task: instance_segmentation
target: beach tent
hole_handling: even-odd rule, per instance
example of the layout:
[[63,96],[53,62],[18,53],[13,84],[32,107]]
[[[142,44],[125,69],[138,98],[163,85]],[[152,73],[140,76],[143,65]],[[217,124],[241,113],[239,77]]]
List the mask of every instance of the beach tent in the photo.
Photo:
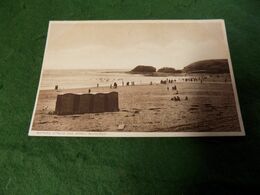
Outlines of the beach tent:
[[106,110],[105,111],[106,99],[106,95],[108,94],[99,93],[97,94],[95,94],[92,102],[92,112],[96,113],[105,112]]
[[79,106],[79,113],[81,114],[85,113],[89,113],[92,112],[92,100],[94,95],[92,94],[82,94],[84,95],[80,95]]
[[106,96],[106,105],[105,103],[106,107],[105,110],[107,110],[109,112],[114,112],[119,111],[118,102],[118,93],[116,92],[110,92],[112,93],[108,93]]
[[75,114],[92,113],[113,112],[119,111],[118,100],[118,92],[110,92],[112,93],[108,93],[86,94],[74,94],[70,93],[59,95],[57,97],[55,110],[55,114],[62,115]]
[[67,93],[69,94],[59,95],[57,97],[55,112],[56,114],[63,115],[76,113],[78,112],[79,98],[80,96],[76,94],[75,94]]

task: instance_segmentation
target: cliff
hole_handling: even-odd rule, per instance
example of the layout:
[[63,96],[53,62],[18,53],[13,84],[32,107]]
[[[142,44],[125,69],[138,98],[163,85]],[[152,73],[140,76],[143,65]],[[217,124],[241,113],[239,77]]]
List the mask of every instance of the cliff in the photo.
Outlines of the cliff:
[[209,60],[206,60],[195,62],[189,65],[184,67],[183,72],[190,73],[213,73],[218,74],[225,73],[229,73],[229,69],[228,60],[226,59],[213,59]]

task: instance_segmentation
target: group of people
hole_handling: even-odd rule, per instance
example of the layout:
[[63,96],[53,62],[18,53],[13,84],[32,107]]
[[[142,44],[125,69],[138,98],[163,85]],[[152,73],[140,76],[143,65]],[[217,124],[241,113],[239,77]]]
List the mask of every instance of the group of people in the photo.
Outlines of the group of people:
[[190,81],[191,82],[195,81],[194,82],[201,80],[202,80],[204,79],[193,77],[195,78],[183,78],[182,80],[186,82]]
[[[176,91],[176,95],[179,94],[178,89],[177,91],[177,87],[178,86],[175,85],[171,86],[171,88],[174,92],[174,89]],[[174,96],[174,97],[170,99],[173,101],[181,101],[180,97],[178,96]],[[184,100],[188,100],[188,96],[186,96]],[[167,88],[168,92],[170,89],[170,88],[168,85]]]
[[[118,86],[117,82],[112,83],[114,84],[110,84],[110,88],[112,89],[113,88],[117,88]],[[131,84],[130,82],[126,82],[126,86],[130,86],[130,83],[133,87],[135,84],[132,80]],[[125,85],[123,81],[122,84],[123,87]]]
[[[184,82],[201,82],[202,84],[203,80],[207,79],[207,77],[193,77],[189,78],[190,77],[186,78],[182,78],[181,81]],[[178,81],[175,79],[169,79],[167,78],[166,80],[162,80],[161,79],[160,84],[168,84],[168,83],[170,84]]]
[[[118,86],[118,83],[116,82],[112,83],[114,84],[110,84],[110,88],[113,89],[114,88],[115,90]],[[126,82],[126,87],[127,86],[131,86],[130,85],[134,86],[135,84],[134,80],[133,82],[132,80],[130,84],[130,82]],[[122,86],[124,86],[125,84],[122,80]],[[97,89],[99,87],[99,83],[97,83]]]
[[112,88],[116,89],[118,85],[115,81],[112,86],[112,84],[110,84],[110,88],[112,89]]
[[161,79],[160,84],[166,84],[170,83],[170,84],[177,81],[175,80],[177,79],[169,79],[167,78],[166,80],[162,80]]
[[[171,97],[171,101],[181,101],[180,97],[178,96],[174,96],[172,99]],[[188,100],[188,96],[186,96],[184,100]]]
[[[177,89],[177,86],[175,85],[171,87],[172,91],[173,90],[179,91]],[[170,87],[168,85],[167,88],[168,92],[170,90]]]
[[175,97],[171,98],[172,101],[181,101],[179,96],[173,96]]

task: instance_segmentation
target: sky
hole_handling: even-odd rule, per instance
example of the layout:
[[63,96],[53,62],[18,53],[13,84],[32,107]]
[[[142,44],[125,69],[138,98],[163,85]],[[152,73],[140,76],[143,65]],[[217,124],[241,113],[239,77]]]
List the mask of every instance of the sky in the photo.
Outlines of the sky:
[[192,21],[167,21],[123,21],[117,22],[113,21],[107,22],[103,21],[89,22],[52,22],[50,23],[43,66],[46,69],[131,69],[138,65],[149,65],[157,68],[166,67],[172,67],[176,69],[180,69],[189,64],[200,60],[229,58],[229,53],[222,20],[213,20],[209,22],[203,21],[196,22]]

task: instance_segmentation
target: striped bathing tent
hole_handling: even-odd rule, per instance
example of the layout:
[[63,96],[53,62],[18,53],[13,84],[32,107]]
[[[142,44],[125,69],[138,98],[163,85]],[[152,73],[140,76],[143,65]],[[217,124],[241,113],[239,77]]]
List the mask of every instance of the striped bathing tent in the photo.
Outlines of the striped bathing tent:
[[109,93],[85,94],[74,94],[70,93],[59,95],[57,97],[55,110],[55,114],[60,115],[78,114],[89,113],[115,112],[119,111],[118,100],[118,92],[111,92]]

